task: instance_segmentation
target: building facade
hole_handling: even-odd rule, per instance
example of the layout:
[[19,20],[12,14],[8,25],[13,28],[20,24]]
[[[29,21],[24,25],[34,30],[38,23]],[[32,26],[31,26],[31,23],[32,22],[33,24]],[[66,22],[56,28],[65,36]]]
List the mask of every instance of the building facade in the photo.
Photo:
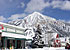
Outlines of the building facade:
[[14,49],[12,48],[16,49],[21,48],[25,48],[26,44],[26,41],[31,41],[32,39],[32,37],[26,36],[28,35],[24,33],[24,28],[16,26],[10,25],[11,24],[1,23],[0,21],[0,48],[3,48]]

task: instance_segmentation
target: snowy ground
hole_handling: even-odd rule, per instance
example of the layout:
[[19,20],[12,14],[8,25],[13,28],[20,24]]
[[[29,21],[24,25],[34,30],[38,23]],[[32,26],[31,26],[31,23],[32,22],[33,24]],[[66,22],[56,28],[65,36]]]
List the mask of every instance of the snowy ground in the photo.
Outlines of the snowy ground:
[[[12,50],[68,50],[63,47],[59,47],[61,48],[57,47],[59,48],[49,47],[51,48],[47,47],[43,47],[45,48],[41,48],[31,49],[10,49]],[[8,50],[9,50],[9,49],[5,49]]]

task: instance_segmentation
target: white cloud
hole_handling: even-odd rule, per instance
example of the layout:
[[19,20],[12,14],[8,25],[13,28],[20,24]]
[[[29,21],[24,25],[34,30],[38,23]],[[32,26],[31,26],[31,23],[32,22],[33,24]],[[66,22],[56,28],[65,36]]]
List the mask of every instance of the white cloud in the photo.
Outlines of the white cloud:
[[52,6],[54,8],[58,8],[62,6],[64,4],[62,2],[64,1],[58,1],[60,0],[56,1],[51,1],[53,2],[49,3],[51,7]]
[[41,11],[46,7],[58,8],[64,10],[70,10],[70,1],[66,0],[65,1],[59,0],[52,0],[50,3],[49,1],[45,2],[43,1],[45,0],[31,0],[27,5],[27,9],[26,7],[25,12],[29,12],[30,13],[36,11]]
[[42,11],[45,7],[49,6],[49,3],[48,2],[44,2],[44,0],[31,0],[27,5],[27,7],[25,11],[25,12],[29,12],[38,11]]
[[17,8],[24,8],[25,5],[24,2],[21,2],[20,5],[17,6]]
[[60,8],[66,10],[70,10],[70,1],[66,1],[62,7]]
[[66,22],[70,23],[70,21],[68,21]]
[[11,20],[15,20],[19,18],[25,17],[27,15],[23,13],[24,14],[17,14],[11,15],[12,16],[7,19]]
[[6,20],[6,18],[2,16],[0,16],[0,21],[2,21]]
[[58,8],[64,10],[70,10],[70,1],[64,1],[56,0],[58,1],[55,0],[53,1],[50,3],[49,2],[50,6],[52,6],[54,8]]
[[21,8],[24,8],[24,4],[25,6],[24,2],[21,2]]

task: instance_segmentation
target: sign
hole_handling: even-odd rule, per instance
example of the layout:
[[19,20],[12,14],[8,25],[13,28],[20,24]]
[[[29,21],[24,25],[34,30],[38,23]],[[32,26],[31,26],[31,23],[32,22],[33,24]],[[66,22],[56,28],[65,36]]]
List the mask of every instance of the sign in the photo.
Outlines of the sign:
[[16,28],[16,33],[24,33],[24,31],[22,30],[17,30]]
[[15,32],[15,29],[13,28],[7,28],[7,31],[11,32]]
[[4,29],[4,28],[2,24],[0,24],[0,30]]

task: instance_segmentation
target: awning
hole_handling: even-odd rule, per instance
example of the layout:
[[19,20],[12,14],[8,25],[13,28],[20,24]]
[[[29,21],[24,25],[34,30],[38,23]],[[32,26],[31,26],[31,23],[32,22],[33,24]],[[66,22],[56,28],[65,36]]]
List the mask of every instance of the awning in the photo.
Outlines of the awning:
[[32,39],[32,37],[25,36],[21,34],[11,33],[6,32],[2,32],[2,36],[7,37],[17,38],[21,39],[21,38],[29,40],[30,39]]

